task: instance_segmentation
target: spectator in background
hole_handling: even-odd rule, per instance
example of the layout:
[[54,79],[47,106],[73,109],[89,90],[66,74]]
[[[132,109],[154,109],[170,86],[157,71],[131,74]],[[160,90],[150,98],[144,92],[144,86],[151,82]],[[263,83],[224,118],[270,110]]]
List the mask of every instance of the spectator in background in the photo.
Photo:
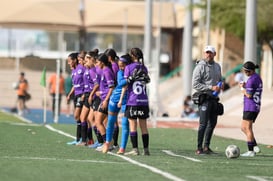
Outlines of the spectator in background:
[[[55,104],[56,96],[57,80],[57,75],[55,72],[54,74],[50,76],[49,81],[49,90],[52,97],[52,111],[54,117],[55,114]],[[60,111],[61,101],[62,96],[64,93],[64,82],[65,82],[63,77],[62,74],[62,70],[60,70],[59,85],[59,92],[58,107],[59,105],[58,110],[58,115],[60,115]]]
[[22,72],[21,71],[18,83],[17,92],[18,100],[17,98],[17,103],[18,115],[22,116],[24,114],[24,110],[26,109],[25,101],[26,103],[26,97],[28,89],[29,85],[28,87],[28,82],[25,78],[25,74],[26,73]]
[[[73,85],[72,84],[72,79],[71,74],[67,73],[67,77],[65,79],[64,87],[65,89],[65,93],[67,97],[68,95],[69,94],[71,90]],[[73,102],[74,98],[74,94],[72,94],[67,101],[67,108],[66,112],[67,116],[68,117],[73,114],[72,110],[71,109],[71,102]]]
[[181,117],[192,118],[190,119],[198,118],[198,115],[195,107],[191,99],[191,96],[189,95],[184,99],[183,106],[183,110],[181,116]]
[[231,80],[230,85],[232,87],[238,85],[239,85],[239,83],[244,81],[244,74],[240,71],[242,70],[238,70],[234,72],[233,76],[233,80]]

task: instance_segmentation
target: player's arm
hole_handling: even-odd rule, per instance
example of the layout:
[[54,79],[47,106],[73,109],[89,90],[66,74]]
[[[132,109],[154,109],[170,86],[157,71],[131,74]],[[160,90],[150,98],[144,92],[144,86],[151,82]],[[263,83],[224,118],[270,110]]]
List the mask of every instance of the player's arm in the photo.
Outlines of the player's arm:
[[70,100],[71,95],[74,93],[74,86],[73,86],[70,91],[69,94],[68,94],[66,99],[69,100]]
[[119,109],[122,105],[122,101],[128,86],[127,85],[123,87],[122,88],[122,89],[120,97],[118,104]]
[[92,91],[91,92],[89,96],[88,101],[90,104],[92,101],[92,99],[99,87],[99,84],[95,84]]
[[245,88],[245,84],[247,83],[243,82],[239,84],[240,89],[241,87],[241,92],[244,93],[242,94],[248,98],[252,98],[252,94],[253,96],[252,92],[246,90],[248,89]]

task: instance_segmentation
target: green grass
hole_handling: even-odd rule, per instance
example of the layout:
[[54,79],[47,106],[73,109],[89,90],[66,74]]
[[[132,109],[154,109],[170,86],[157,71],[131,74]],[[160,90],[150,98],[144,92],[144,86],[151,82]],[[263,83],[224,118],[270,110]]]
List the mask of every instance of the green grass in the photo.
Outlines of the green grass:
[[[25,181],[40,180],[38,181],[72,180],[128,180],[132,181],[149,180],[171,180],[146,168],[141,167],[133,164],[120,157],[108,154],[104,154],[85,147],[69,146],[65,144],[72,139],[51,131],[41,125],[36,126],[29,124],[17,124],[21,121],[11,115],[7,115],[0,112],[0,170],[1,180],[10,181],[16,180]],[[223,153],[227,145],[232,144],[238,145],[242,151],[246,151],[246,146],[245,142],[213,136],[211,148],[217,151],[217,155],[196,156],[194,152],[196,145],[196,131],[189,129],[150,129],[150,146],[151,156],[135,156],[127,157],[140,163],[148,165],[170,174],[182,180],[193,181],[204,180],[217,181],[233,180],[240,181],[252,180],[246,176],[257,176],[269,180],[273,180],[273,156],[272,149],[267,149],[265,145],[261,145],[262,152],[253,158],[249,158],[227,159]],[[71,125],[62,125],[52,124],[53,127],[71,134],[75,133],[75,126]],[[197,159],[203,162],[196,162],[180,157],[169,156],[161,150],[169,150],[178,155]],[[141,138],[138,144],[142,147]],[[128,142],[128,150],[132,147]]]

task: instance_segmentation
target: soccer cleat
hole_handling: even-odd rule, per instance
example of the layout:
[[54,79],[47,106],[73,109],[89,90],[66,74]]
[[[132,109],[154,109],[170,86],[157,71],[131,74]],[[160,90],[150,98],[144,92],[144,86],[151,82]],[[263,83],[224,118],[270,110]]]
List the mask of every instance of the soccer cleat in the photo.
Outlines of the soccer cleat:
[[110,145],[109,150],[110,151],[115,151],[119,149],[119,145]]
[[87,145],[91,145],[95,143],[94,142],[92,139],[88,141],[87,144]]
[[104,144],[102,144],[95,149],[95,150],[101,152],[103,151]]
[[76,145],[80,143],[82,141],[78,141],[74,140],[75,141],[67,142],[67,145]]
[[195,152],[196,155],[204,155],[205,154],[202,149],[197,149]]
[[91,148],[96,149],[97,147],[102,145],[102,143],[99,143],[97,140],[95,143],[89,146],[89,148]]
[[240,155],[243,157],[254,157],[255,156],[255,152],[253,151],[248,151]]
[[150,154],[150,153],[148,148],[144,148],[143,156],[144,155],[145,156],[149,156]]
[[79,142],[75,145],[78,146],[87,146],[87,143],[85,142]]
[[260,148],[256,145],[256,147],[255,145],[253,149],[255,153],[260,153],[261,152]]
[[126,152],[125,151],[123,148],[119,148],[118,152],[117,153],[117,154],[122,155]]
[[205,154],[216,154],[216,153],[212,151],[209,147],[204,147],[203,152]]
[[138,148],[133,148],[132,151],[125,153],[125,155],[131,155],[135,156],[139,155],[139,151]]

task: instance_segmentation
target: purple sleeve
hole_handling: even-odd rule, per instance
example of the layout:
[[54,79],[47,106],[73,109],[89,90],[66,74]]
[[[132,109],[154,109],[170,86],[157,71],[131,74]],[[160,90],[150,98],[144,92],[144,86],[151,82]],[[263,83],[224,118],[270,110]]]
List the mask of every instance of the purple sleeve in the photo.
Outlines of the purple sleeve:
[[128,64],[125,68],[124,73],[124,78],[127,79],[128,78],[130,74],[129,66]]
[[107,82],[107,84],[109,88],[115,86],[115,83],[113,73],[110,69],[107,69],[107,71],[105,71],[105,78]]
[[92,82],[93,80],[94,85],[98,84],[98,77],[96,73],[95,68],[91,68],[90,71],[90,75]]
[[112,64],[112,69],[115,77],[117,77],[117,73],[119,70],[118,64],[115,62],[113,63]]

